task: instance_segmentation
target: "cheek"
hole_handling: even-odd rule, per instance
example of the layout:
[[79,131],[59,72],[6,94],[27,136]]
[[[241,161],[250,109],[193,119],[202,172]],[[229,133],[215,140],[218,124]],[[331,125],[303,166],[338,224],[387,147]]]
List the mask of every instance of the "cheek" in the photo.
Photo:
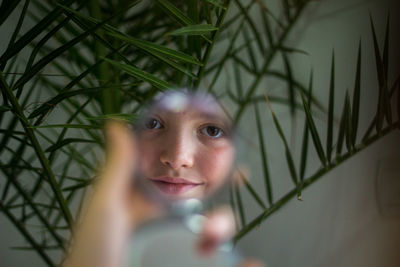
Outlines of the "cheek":
[[199,165],[201,174],[207,181],[208,186],[210,191],[218,188],[224,182],[232,167],[233,163],[234,155],[234,150],[230,147],[222,147],[220,148],[213,149],[204,153],[199,156]]
[[151,170],[154,169],[155,164],[158,158],[157,155],[158,155],[157,146],[155,146],[153,142],[146,142],[146,140],[139,140],[138,144],[138,160],[137,164],[138,170],[144,174],[146,176],[151,175]]

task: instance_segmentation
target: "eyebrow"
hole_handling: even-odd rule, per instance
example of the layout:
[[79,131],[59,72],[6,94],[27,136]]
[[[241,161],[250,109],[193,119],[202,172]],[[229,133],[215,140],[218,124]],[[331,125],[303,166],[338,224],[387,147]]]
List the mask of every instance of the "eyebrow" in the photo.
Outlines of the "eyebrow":
[[[203,119],[219,121],[222,123],[223,123],[224,127],[232,128],[232,124],[228,118],[228,117],[223,114],[220,114],[217,112],[206,111],[196,110],[193,115],[197,118],[203,118]],[[168,112],[175,113],[175,112],[160,108],[156,108],[150,111],[151,114],[163,114],[164,112]]]

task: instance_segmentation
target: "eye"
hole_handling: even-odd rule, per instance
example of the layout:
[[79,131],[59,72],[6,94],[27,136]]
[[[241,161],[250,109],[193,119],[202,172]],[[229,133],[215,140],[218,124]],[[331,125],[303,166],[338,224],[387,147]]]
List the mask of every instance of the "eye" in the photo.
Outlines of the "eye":
[[200,132],[210,137],[215,138],[220,138],[224,133],[222,129],[218,127],[214,126],[205,126],[207,127],[203,127],[200,131],[202,131]]
[[163,127],[161,123],[158,120],[154,118],[151,118],[147,120],[146,119],[145,126],[148,129],[159,129]]

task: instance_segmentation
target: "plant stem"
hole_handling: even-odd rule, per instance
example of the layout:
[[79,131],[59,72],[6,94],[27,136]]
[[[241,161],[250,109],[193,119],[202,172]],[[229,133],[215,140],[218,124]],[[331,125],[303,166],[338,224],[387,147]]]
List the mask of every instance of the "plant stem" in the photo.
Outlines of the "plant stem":
[[18,101],[9,87],[3,76],[0,70],[0,86],[1,90],[7,97],[11,103],[13,107],[15,114],[19,119],[34,149],[43,168],[43,172],[48,177],[48,181],[55,195],[69,227],[72,229],[73,223],[73,219],[69,209],[60,189],[56,181],[53,173],[50,167],[42,149],[32,129],[30,124],[24,114],[21,107],[18,102]]
[[[119,113],[120,99],[120,94],[118,90],[112,90],[102,89],[102,100],[103,104],[102,106],[104,115],[105,114]],[[110,65],[104,62],[98,66],[97,71],[97,78],[100,86],[105,86],[105,81],[110,81],[110,71],[111,73]],[[95,0],[91,0],[89,6],[89,10],[92,16],[97,19],[102,20],[102,14],[100,5],[99,1]],[[94,53],[97,61],[102,58],[106,57],[106,51],[104,46],[96,40],[94,40]],[[102,38],[104,38],[104,29],[98,29],[97,34]]]
[[[353,156],[357,153],[363,150],[373,143],[394,130],[399,129],[400,121],[397,122],[381,130],[380,134],[376,134],[367,140],[363,143],[355,147],[354,150],[336,158],[337,159],[325,167],[318,170],[315,174],[308,178],[304,180],[302,187],[303,190],[318,180],[323,176]],[[235,243],[243,237],[250,231],[255,227],[259,225],[266,219],[275,212],[285,205],[286,203],[297,195],[297,186],[277,201],[274,205],[267,209],[258,216],[252,221],[245,226],[234,236],[233,240]]]
[[229,9],[230,4],[232,0],[228,0],[227,4],[226,5],[226,9],[223,10],[221,15],[220,15],[216,24],[217,30],[213,32],[211,40],[211,44],[208,45],[202,61],[203,65],[199,67],[199,70],[197,76],[197,80],[195,80],[194,84],[194,88],[197,88],[202,79],[208,61],[212,50],[219,32],[221,26],[224,20],[226,14]]
[[12,213],[5,208],[1,202],[0,203],[0,209],[10,220],[16,227],[25,238],[39,254],[42,258],[47,264],[49,266],[56,266],[50,258],[45,252],[42,247],[38,244],[27,230],[23,224],[18,221]]
[[250,102],[250,100],[263,76],[265,72],[267,72],[269,66],[277,52],[279,50],[287,36],[290,31],[299,17],[307,3],[307,1],[300,6],[295,15],[288,26],[284,30],[278,41],[272,48],[268,55],[267,59],[266,59],[262,68],[253,82],[242,104],[237,112],[235,116],[234,123],[237,125],[245,109]]

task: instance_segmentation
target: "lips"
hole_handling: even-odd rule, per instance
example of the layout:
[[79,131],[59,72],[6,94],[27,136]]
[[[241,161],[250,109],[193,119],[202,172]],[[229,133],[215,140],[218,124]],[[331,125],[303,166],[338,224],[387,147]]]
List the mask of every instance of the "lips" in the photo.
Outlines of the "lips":
[[204,183],[195,182],[182,178],[177,177],[173,177],[163,176],[164,177],[160,177],[152,178],[150,179],[156,187],[164,193],[167,194],[173,195],[177,195],[182,194],[194,188],[203,184]]

